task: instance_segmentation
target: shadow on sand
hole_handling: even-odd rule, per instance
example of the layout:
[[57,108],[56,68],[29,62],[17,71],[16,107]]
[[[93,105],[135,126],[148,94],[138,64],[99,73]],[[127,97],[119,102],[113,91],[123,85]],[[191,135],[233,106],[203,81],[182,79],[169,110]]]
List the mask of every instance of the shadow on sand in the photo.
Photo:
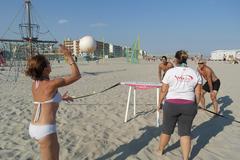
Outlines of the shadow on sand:
[[137,112],[135,116],[133,117],[128,119],[127,122],[129,122],[135,119],[140,116],[147,115],[147,114],[156,112],[156,110],[154,107],[153,109],[145,111]]
[[126,144],[121,145],[114,151],[108,153],[96,159],[99,160],[104,160],[109,159],[115,157],[114,160],[122,160],[127,159],[130,155],[134,155],[136,154],[142,149],[149,144],[150,141],[155,138],[159,137],[159,136],[161,132],[161,128],[153,126],[146,126],[148,127],[141,128],[140,131],[146,131],[138,138],[133,140]]
[[[216,116],[213,115],[209,120],[193,128],[192,133],[192,139],[197,139],[196,143],[193,147],[191,152],[190,159],[195,159],[196,155],[197,156],[201,149],[202,149],[209,143],[210,139],[214,137],[224,129],[224,127],[225,127],[232,124],[232,122],[230,119],[233,119],[235,118],[230,114],[233,113],[229,110],[223,110],[232,103],[233,103],[233,100],[228,96],[223,96],[225,97],[221,97],[218,99],[218,103],[220,107],[220,110],[222,114],[223,115],[230,118],[229,120],[224,118]],[[180,146],[180,142],[179,141],[169,146],[166,150],[166,152],[170,152],[170,151],[179,147]],[[209,108],[211,104],[208,104],[207,107]]]
[[113,70],[98,72],[83,72],[83,74],[89,75],[96,76],[100,74],[104,74],[108,73],[117,72],[126,71],[126,69],[120,69],[118,70]]
[[[197,143],[193,147],[191,152],[190,159],[195,159],[195,158],[198,154],[202,148],[203,148],[209,143],[210,139],[214,137],[224,129],[224,127],[232,124],[232,120],[226,119],[219,117],[213,115],[209,120],[193,128],[192,133],[192,139],[197,138]],[[144,130],[145,132],[138,138],[133,140],[126,144],[121,145],[114,151],[108,153],[96,159],[98,160],[102,160],[109,159],[115,157],[114,159],[117,160],[127,159],[129,156],[137,154],[140,150],[147,146],[149,142],[153,139],[158,138],[161,133],[161,127],[159,128],[152,126],[148,126],[141,129],[140,130],[140,131]],[[229,96],[219,97],[218,101],[222,115],[234,119],[234,117],[230,115],[233,113],[229,110],[223,110],[232,103],[233,103],[233,101]],[[165,152],[169,152],[175,149],[180,147],[180,144],[178,140],[177,142],[166,148]],[[208,108],[210,105],[209,103]]]

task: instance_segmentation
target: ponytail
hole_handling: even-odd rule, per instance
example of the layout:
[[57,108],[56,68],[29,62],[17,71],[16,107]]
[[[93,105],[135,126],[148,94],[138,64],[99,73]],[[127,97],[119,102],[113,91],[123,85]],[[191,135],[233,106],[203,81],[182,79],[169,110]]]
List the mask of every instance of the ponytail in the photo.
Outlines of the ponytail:
[[187,63],[188,55],[186,51],[182,50],[180,50],[176,52],[175,57],[177,60],[179,64],[185,63],[186,65]]

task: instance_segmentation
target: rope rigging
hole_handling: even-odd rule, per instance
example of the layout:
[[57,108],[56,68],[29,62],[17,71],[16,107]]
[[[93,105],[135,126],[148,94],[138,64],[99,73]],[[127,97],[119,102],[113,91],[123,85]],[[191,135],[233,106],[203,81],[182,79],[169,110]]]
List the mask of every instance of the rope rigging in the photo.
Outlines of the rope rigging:
[[20,8],[14,17],[10,24],[7,28],[6,30],[2,35],[0,39],[4,38],[4,37],[11,28],[16,19],[17,18],[24,7],[23,5],[21,8],[20,6]]

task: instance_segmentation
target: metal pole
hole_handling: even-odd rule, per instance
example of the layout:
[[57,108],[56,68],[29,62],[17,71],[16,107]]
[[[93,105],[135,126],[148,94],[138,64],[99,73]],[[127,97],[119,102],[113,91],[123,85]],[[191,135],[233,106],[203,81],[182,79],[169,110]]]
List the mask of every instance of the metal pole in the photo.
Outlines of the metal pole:
[[31,6],[31,1],[29,0],[25,0],[25,4],[27,13],[28,23],[27,22],[28,26],[28,38],[32,39],[30,38],[32,38],[31,23],[31,13],[30,6],[31,8],[30,4]]
[[[157,110],[157,117],[156,122],[157,120],[156,125],[158,128],[160,124],[160,116],[159,118],[160,114],[160,110],[159,112],[157,108]],[[159,100],[160,88],[157,88],[157,107],[159,106]]]
[[131,91],[132,87],[130,85],[129,90],[128,97],[126,110],[125,115],[124,123],[125,122],[127,122],[127,118],[129,107],[130,99],[131,95]]
[[105,50],[104,37],[102,38],[103,44],[103,48],[102,61],[104,63],[105,54]]
[[28,22],[27,21],[28,27],[28,38],[27,36],[28,39],[30,50],[31,57],[33,53],[32,46],[32,35],[31,20],[31,0],[25,0],[25,4],[27,16]]

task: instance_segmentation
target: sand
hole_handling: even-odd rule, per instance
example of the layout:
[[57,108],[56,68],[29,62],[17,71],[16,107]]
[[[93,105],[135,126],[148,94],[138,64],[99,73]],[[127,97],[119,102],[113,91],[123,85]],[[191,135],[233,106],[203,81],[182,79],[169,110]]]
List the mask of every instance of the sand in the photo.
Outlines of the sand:
[[[158,144],[161,127],[157,128],[155,124],[156,116],[156,89],[137,91],[137,116],[133,117],[133,105],[130,106],[128,118],[128,122],[124,124],[124,118],[127,99],[128,87],[122,85],[114,88],[103,93],[77,100],[73,103],[69,104],[62,102],[57,115],[57,123],[58,137],[60,145],[60,159],[65,160],[85,159],[88,160],[96,159],[101,160],[109,159],[150,160],[160,159],[167,160],[174,160],[181,159],[181,151],[179,146],[177,128],[173,134],[165,155],[161,157],[155,156],[154,151]],[[21,160],[32,159],[39,159],[39,151],[37,142],[30,138],[28,131],[28,127],[31,117],[33,106],[31,92],[31,80],[20,73],[18,80],[15,84],[0,79],[0,143],[0,160],[17,159]],[[200,109],[193,123],[192,134],[192,148],[191,158],[195,160],[235,160],[239,159],[240,143],[240,124],[227,119],[215,117],[211,114]],[[157,72],[159,62],[147,62],[141,61],[140,64],[127,64],[125,58],[119,58],[115,59],[108,59],[98,65],[94,62],[77,64],[83,76],[79,81],[69,86],[60,89],[60,92],[68,91],[72,96],[80,96],[100,91],[105,89],[119,82],[128,81],[158,82]],[[240,82],[239,65],[230,64],[222,62],[207,62],[211,66],[221,81],[221,86],[218,96],[218,100],[222,115],[240,120],[240,100],[239,96]],[[55,62],[52,66],[52,77],[67,75],[69,73],[69,69],[67,65],[63,63],[59,64]],[[206,96],[206,103],[209,110],[213,110],[208,93]],[[191,62],[189,64],[195,68],[195,64]]]

